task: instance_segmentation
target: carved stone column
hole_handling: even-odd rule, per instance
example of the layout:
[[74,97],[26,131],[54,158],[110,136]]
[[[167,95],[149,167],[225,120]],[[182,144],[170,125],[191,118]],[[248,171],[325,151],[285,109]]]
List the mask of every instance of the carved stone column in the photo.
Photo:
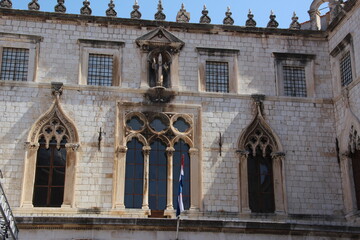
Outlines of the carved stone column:
[[115,169],[117,169],[116,174],[114,177],[114,183],[113,183],[115,195],[114,203],[113,208],[124,210],[125,208],[124,201],[125,185],[126,155],[128,148],[125,146],[119,146],[116,151]]
[[64,199],[61,208],[65,208],[74,207],[75,205],[75,188],[76,162],[78,151],[78,149],[80,145],[76,143],[68,143],[65,145],[66,151],[66,170],[65,174],[64,195]]
[[199,152],[197,148],[191,148],[189,149],[190,161],[190,184],[191,182],[190,191],[191,191],[190,196],[190,209],[191,211],[200,209],[200,199],[202,198],[201,193],[202,195],[202,184],[200,180],[200,176],[199,161]]
[[143,194],[143,198],[142,209],[145,210],[149,210],[149,203],[148,199],[149,191],[149,159],[151,147],[147,146],[144,146],[143,148],[144,160],[144,169]]
[[166,149],[167,157],[167,204],[166,208],[165,213],[164,215],[168,215],[170,212],[167,211],[172,211],[174,210],[173,205],[173,154],[175,150],[173,147],[169,147]]
[[353,177],[352,164],[352,160],[349,155],[349,153],[344,153],[340,154],[340,163],[341,173],[342,183],[343,193],[345,212],[347,215],[351,215],[357,211],[357,204],[355,192],[355,186]]
[[33,197],[34,185],[36,168],[37,152],[39,148],[39,143],[27,142],[25,144],[26,155],[25,153],[24,175],[22,187],[22,191],[21,202],[20,206],[26,208],[32,208],[33,206],[33,201],[32,203]]
[[285,199],[285,191],[283,171],[283,164],[285,157],[285,153],[282,152],[272,153],[273,178],[274,186],[275,213],[280,214],[285,214],[286,210]]
[[248,185],[248,172],[247,161],[249,153],[248,151],[242,150],[238,150],[237,152],[239,156],[240,163],[239,164],[239,172],[240,178],[239,176],[240,182],[240,212],[245,213],[251,213],[251,211],[249,207]]

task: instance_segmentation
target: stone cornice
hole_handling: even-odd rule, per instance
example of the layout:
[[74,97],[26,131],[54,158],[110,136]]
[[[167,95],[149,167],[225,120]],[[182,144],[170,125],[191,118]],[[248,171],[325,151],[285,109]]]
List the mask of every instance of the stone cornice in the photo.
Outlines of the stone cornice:
[[103,26],[114,25],[122,25],[133,26],[137,28],[141,27],[156,28],[160,26],[169,29],[169,28],[173,31],[179,30],[183,32],[185,30],[188,32],[195,32],[213,34],[224,33],[255,34],[260,36],[264,34],[271,35],[299,36],[327,41],[327,33],[323,31],[303,30],[280,29],[280,28],[272,29],[274,28],[263,28],[228,25],[212,24],[188,23],[184,23],[150,20],[134,19],[107,17],[72,14],[67,14],[52,12],[47,12],[23,10],[0,8],[0,17],[16,17],[19,19],[34,19],[37,21],[47,21],[52,20],[57,22],[77,24],[83,23],[90,24],[88,23],[99,24]]

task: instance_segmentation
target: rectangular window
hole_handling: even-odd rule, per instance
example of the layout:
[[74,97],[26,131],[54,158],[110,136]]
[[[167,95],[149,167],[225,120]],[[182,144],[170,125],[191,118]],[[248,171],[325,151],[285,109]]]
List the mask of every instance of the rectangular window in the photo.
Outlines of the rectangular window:
[[300,97],[306,97],[307,95],[306,79],[305,74],[305,67],[284,66],[283,67],[284,94],[285,96]]
[[228,63],[226,62],[212,62],[208,61],[207,60],[205,69],[206,73],[205,72],[206,80],[206,91],[211,92],[223,92],[228,93],[229,91],[229,72]]
[[350,52],[348,52],[341,58],[340,63],[341,81],[341,85],[344,86],[345,86],[349,85],[352,81],[352,72],[351,61],[351,57]]
[[29,55],[29,51],[28,49],[18,48],[3,48],[2,60],[1,67],[1,77],[0,75],[1,80],[23,81],[27,81],[28,75]]
[[87,81],[88,85],[108,86],[112,86],[113,72],[113,56],[111,55],[93,54],[89,54],[88,71],[88,77]]

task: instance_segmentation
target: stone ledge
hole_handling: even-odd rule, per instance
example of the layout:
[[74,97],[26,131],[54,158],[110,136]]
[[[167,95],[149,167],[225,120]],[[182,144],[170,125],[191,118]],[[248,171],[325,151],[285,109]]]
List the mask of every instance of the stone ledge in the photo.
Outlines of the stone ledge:
[[[209,220],[181,220],[180,227],[180,231],[193,232],[213,232],[236,233],[252,233],[257,234],[261,233],[285,235],[316,235],[321,236],[344,237],[360,238],[360,227],[354,227],[337,225],[323,224],[301,224],[281,222],[243,221]],[[20,229],[74,229],[78,230],[83,229],[98,229],[96,230],[110,229],[141,230],[164,231],[176,231],[176,219],[138,219],[120,218],[80,218],[58,217],[17,217],[16,220]]]

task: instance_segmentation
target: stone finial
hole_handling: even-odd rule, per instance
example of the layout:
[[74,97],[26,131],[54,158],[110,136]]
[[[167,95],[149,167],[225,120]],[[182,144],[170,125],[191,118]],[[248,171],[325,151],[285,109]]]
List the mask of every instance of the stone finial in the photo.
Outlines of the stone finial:
[[232,17],[231,18],[232,12],[230,11],[230,7],[227,7],[227,12],[225,12],[226,17],[224,18],[223,23],[223,24],[228,25],[233,25],[234,23],[234,21]]
[[158,6],[157,10],[158,8],[158,11],[155,15],[155,20],[164,20],[166,19],[166,15],[162,12],[163,8],[162,6],[162,2],[163,1],[159,0]]
[[80,10],[80,14],[85,15],[91,15],[92,13],[92,11],[90,7],[90,2],[87,0],[86,0],[83,2],[83,6]]
[[292,29],[301,29],[301,25],[298,21],[298,18],[295,12],[294,11],[292,19],[292,23],[291,23],[289,28]]
[[279,24],[277,24],[279,23],[275,20],[276,16],[273,12],[271,9],[270,18],[269,16],[270,20],[267,25],[267,28],[277,28]]
[[251,9],[249,9],[248,17],[248,21],[247,19],[245,26],[246,24],[246,27],[256,27],[256,23],[257,24],[255,20],[254,19],[253,20],[254,16],[251,11]]
[[208,11],[206,7],[206,5],[204,5],[204,9],[202,11],[202,15],[200,19],[200,23],[208,24],[211,23],[211,19],[208,15]]
[[64,4],[65,0],[57,0],[57,4],[58,3],[55,7],[55,9],[54,7],[55,12],[65,13],[66,12],[66,8]]
[[1,0],[0,3],[0,7],[5,8],[12,8],[12,4],[11,0]]
[[38,0],[32,0],[28,5],[28,9],[30,10],[34,10],[36,11],[40,10],[40,6],[38,2]]
[[51,87],[52,93],[54,96],[58,96],[62,95],[63,89],[63,83],[61,82],[51,82]]
[[190,13],[188,12],[186,12],[186,10],[183,3],[182,2],[181,8],[177,14],[176,18],[176,22],[187,23],[190,21]]
[[140,19],[142,15],[140,11],[138,9],[141,7],[138,4],[137,0],[135,0],[135,4],[133,6],[133,10],[130,14],[131,19]]
[[110,0],[110,3],[108,5],[109,7],[106,11],[106,16],[109,17],[116,17],[117,15],[117,13],[114,8],[115,8],[115,3],[114,5],[113,0]]

